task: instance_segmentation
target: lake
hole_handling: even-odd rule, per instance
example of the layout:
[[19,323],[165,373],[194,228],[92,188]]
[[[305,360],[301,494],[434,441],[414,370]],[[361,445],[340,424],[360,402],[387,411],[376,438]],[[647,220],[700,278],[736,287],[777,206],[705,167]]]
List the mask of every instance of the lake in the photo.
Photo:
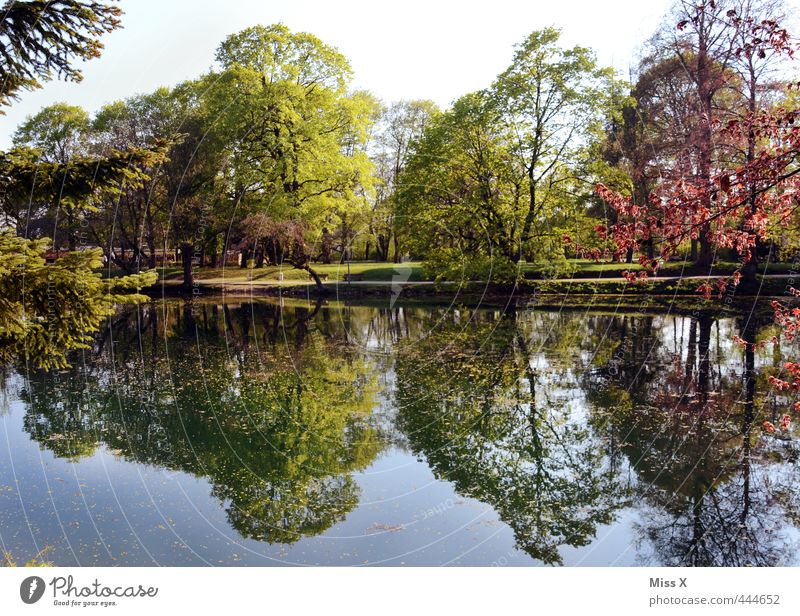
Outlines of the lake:
[[70,369],[43,372],[20,365],[5,368],[0,423],[0,547],[22,562],[41,552],[56,565],[537,565],[598,566],[658,565],[723,566],[800,564],[800,502],[797,430],[764,432],[765,419],[779,425],[793,398],[770,387],[768,377],[779,374],[790,350],[770,343],[742,349],[733,336],[759,344],[777,332],[769,319],[707,312],[647,314],[614,311],[480,308],[383,302],[313,305],[301,300],[164,300],[124,310],[110,320],[93,347],[72,356]]

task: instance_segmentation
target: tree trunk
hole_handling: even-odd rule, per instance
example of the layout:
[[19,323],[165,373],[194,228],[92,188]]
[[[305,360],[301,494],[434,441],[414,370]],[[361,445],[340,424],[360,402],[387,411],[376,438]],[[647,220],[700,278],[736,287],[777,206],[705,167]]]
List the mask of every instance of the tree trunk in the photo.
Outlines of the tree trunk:
[[[750,247],[748,260],[742,272],[743,276],[743,282],[746,287],[751,289],[756,287],[760,244],[761,244],[759,236],[755,234],[754,245]],[[755,159],[756,139],[755,132],[752,125],[748,132],[748,146],[746,156],[746,162],[749,166]],[[748,104],[748,109],[751,114],[755,114],[757,106],[756,93],[756,79],[755,75],[751,70],[750,83],[750,94]],[[757,187],[752,181],[748,187],[749,191],[748,199],[750,206],[751,214],[757,213]]]
[[151,270],[156,267],[156,258],[155,235],[152,215],[149,206],[146,212],[146,223],[147,233],[146,242],[149,254],[148,261],[148,266]]
[[215,268],[217,267],[219,258],[219,253],[218,249],[217,236],[215,235],[213,239],[212,250],[210,257],[210,267]]
[[270,238],[266,238],[264,245],[264,254],[267,265],[277,265],[277,260],[275,256],[274,241]]
[[377,235],[376,245],[377,259],[384,262],[388,261],[389,249],[389,235],[385,236],[381,234]]
[[327,228],[323,228],[321,242],[321,259],[324,264],[331,264],[331,255],[333,242],[333,238],[329,232]]
[[183,270],[183,287],[185,291],[191,291],[193,286],[193,270],[192,266],[193,248],[193,244],[184,241],[180,246],[181,259]]
[[699,267],[704,268],[711,268],[713,261],[713,252],[711,243],[706,235],[710,228],[709,224],[703,226],[702,234],[699,241],[700,247],[695,264]]
[[67,231],[68,251],[73,253],[76,249],[76,244],[75,223],[74,217],[72,214],[71,210],[67,209],[65,213],[66,215],[67,227]]
[[[711,191],[711,174],[713,153],[713,108],[714,86],[712,82],[712,61],[704,28],[706,21],[705,6],[703,5],[699,13],[700,18],[697,63],[697,81],[698,95],[701,105],[701,125],[699,137],[699,144],[698,166],[700,187],[702,191],[702,205],[708,212],[712,212]],[[696,267],[709,268],[712,264],[713,257],[711,244],[709,238],[711,229],[710,224],[704,224],[701,229],[699,238],[700,248],[695,261]]]
[[654,244],[652,237],[646,241],[646,245],[647,253],[649,259],[653,260],[655,259],[655,255]]
[[319,295],[323,295],[326,291],[324,286],[319,276],[307,262],[303,265],[299,266],[299,269],[302,269],[308,272],[313,279],[315,283],[316,289]]
[[709,355],[711,332],[713,321],[712,317],[707,314],[702,314],[698,320],[699,329],[698,350],[699,357],[698,378],[698,389],[700,396],[700,400],[704,403],[707,401],[709,389],[710,367],[710,359]]

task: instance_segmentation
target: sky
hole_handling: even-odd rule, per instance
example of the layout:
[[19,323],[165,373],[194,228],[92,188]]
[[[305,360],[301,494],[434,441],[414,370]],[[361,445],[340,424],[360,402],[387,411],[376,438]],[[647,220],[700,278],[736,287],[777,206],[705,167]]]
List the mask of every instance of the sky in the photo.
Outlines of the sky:
[[0,119],[0,149],[9,147],[16,126],[43,107],[59,100],[81,106],[92,113],[107,103],[199,76],[213,66],[215,49],[226,36],[251,25],[281,22],[293,30],[309,32],[337,48],[350,60],[354,73],[353,87],[369,90],[385,101],[427,98],[444,107],[463,94],[488,86],[496,75],[510,64],[514,46],[531,32],[551,25],[561,29],[564,46],[581,45],[594,49],[601,65],[614,66],[626,77],[641,46],[662,21],[671,0],[491,0],[480,2],[467,0],[121,0],[123,28],[102,38],[105,48],[101,57],[82,64],[85,79],[79,84],[50,82],[35,92],[25,93]]

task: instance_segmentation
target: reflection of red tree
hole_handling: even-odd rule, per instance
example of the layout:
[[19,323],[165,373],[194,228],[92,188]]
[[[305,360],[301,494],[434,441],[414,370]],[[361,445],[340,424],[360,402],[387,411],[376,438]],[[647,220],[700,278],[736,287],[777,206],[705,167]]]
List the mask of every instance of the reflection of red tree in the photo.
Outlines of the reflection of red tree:
[[718,411],[725,410],[726,416],[730,413],[729,409],[734,408],[738,394],[734,387],[723,387],[721,370],[712,369],[710,353],[711,330],[715,320],[709,313],[691,321],[685,362],[680,353],[676,353],[672,362],[662,371],[651,399],[651,404],[656,408],[671,409],[671,414],[677,417],[694,418],[708,417],[713,418]]
[[762,439],[758,426],[766,405],[757,397],[756,340],[757,322],[746,316],[741,320],[740,339],[748,343],[744,348],[742,373],[731,364],[722,364],[720,355],[706,342],[715,318],[708,314],[693,320],[684,352],[674,352],[673,360],[660,374],[645,403],[622,415],[619,427],[631,446],[624,448],[638,474],[639,528],[653,548],[652,557],[643,552],[644,563],[671,566],[771,566],[793,564],[797,551],[793,536],[797,506],[794,490],[796,447],[790,439]]
[[[800,308],[789,308],[776,301],[772,301],[772,306],[775,312],[775,320],[781,326],[783,337],[788,341],[793,341],[800,332]],[[775,377],[770,378],[771,384],[781,390],[787,390],[792,389],[796,391],[800,390],[800,364],[793,362],[785,362],[784,367],[788,374],[787,379],[782,379]],[[792,295],[800,298],[800,291],[791,288]],[[800,401],[796,401],[794,406],[795,410],[800,412]],[[788,424],[788,420],[785,416],[781,424]]]

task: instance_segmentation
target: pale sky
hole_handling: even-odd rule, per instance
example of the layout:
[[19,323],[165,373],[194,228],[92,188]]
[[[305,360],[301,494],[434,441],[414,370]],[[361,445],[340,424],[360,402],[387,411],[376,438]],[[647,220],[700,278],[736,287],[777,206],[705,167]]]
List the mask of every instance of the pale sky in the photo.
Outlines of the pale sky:
[[84,81],[78,85],[51,81],[40,90],[26,94],[0,118],[0,148],[6,148],[17,125],[44,106],[57,101],[80,105],[92,113],[106,103],[198,76],[213,65],[214,50],[225,36],[252,25],[282,22],[292,30],[309,32],[337,47],[351,62],[355,75],[354,87],[370,90],[385,101],[428,97],[444,107],[462,94],[485,87],[510,63],[514,46],[532,31],[551,25],[563,29],[562,43],[592,47],[603,65],[613,65],[626,76],[639,47],[656,29],[671,0],[527,0],[460,0],[122,0],[123,28],[103,38],[105,49],[101,57],[84,64]]

